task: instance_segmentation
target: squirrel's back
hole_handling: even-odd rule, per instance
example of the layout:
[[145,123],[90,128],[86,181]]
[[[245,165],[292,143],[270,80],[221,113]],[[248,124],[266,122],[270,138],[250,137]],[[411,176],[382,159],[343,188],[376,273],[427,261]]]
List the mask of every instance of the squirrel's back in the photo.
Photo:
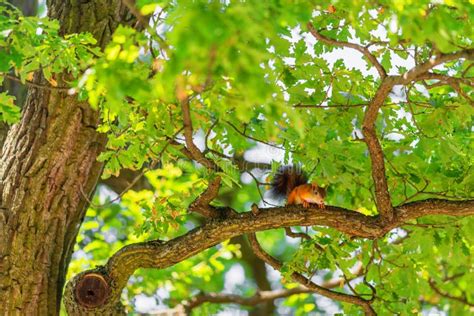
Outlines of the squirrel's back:
[[278,199],[282,198],[286,198],[293,189],[300,185],[308,183],[308,177],[303,171],[301,167],[297,165],[293,166],[283,166],[279,168],[274,177],[271,184],[271,193],[272,197]]

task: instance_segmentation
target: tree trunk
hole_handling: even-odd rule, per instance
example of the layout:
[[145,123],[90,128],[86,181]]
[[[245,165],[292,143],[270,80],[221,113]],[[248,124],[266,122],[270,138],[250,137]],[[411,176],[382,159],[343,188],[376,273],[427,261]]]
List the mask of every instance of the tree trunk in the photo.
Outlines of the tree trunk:
[[[106,142],[105,136],[97,133],[98,113],[94,111],[84,102],[78,102],[75,96],[69,96],[65,93],[46,89],[30,88],[24,108],[21,121],[10,129],[5,142],[0,164],[0,315],[58,315],[65,277],[77,234],[87,206],[87,197],[91,196],[103,166],[95,160]],[[118,24],[127,20],[131,21],[130,16],[120,0],[71,1],[48,0],[48,15],[60,21],[62,34],[91,31],[103,49]],[[36,82],[46,86],[46,82],[38,72],[35,76]]]

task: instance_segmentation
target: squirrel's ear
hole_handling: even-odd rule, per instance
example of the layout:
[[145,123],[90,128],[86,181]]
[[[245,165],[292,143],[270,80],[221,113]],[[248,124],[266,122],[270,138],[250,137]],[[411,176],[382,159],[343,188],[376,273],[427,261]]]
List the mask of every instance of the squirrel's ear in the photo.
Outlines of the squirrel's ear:
[[319,192],[322,197],[325,198],[326,196],[327,191],[327,187],[319,187]]
[[319,196],[320,194],[323,199],[326,197],[326,191],[327,187],[318,187],[318,190]]

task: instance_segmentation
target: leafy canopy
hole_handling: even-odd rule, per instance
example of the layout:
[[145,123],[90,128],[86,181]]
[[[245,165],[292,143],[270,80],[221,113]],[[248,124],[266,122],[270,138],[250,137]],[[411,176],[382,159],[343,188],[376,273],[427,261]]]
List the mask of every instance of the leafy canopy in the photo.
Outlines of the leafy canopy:
[[[360,141],[365,110],[380,84],[380,77],[370,62],[360,53],[316,40],[306,29],[309,21],[326,37],[341,42],[357,43],[368,48],[390,75],[402,75],[413,66],[426,61],[436,54],[447,54],[472,47],[474,7],[472,1],[334,1],[329,5],[324,1],[161,1],[142,0],[136,2],[143,16],[150,15],[150,25],[143,31],[120,26],[103,52],[93,45],[97,44],[90,34],[59,35],[59,24],[46,18],[26,17],[7,5],[0,5],[0,79],[14,77],[26,84],[44,85],[48,89],[64,89],[87,101],[100,112],[101,124],[98,130],[108,136],[107,150],[98,158],[105,163],[103,178],[119,175],[121,169],[144,170],[151,187],[140,191],[129,191],[118,199],[107,202],[109,191],[99,189],[88,212],[77,245],[83,256],[76,255],[70,269],[70,275],[96,264],[103,264],[110,255],[127,243],[156,238],[167,240],[182,234],[199,224],[199,219],[186,211],[189,204],[206,188],[208,181],[220,174],[223,180],[220,197],[213,203],[231,206],[240,211],[248,211],[252,203],[261,203],[262,184],[280,164],[298,162],[322,185],[328,188],[327,204],[349,208],[370,216],[376,215],[370,162],[366,144]],[[260,233],[259,237],[265,249],[286,262],[283,271],[284,280],[295,271],[330,279],[341,271],[349,278],[355,277],[352,268],[362,261],[365,274],[364,282],[357,282],[354,290],[361,295],[372,295],[372,285],[377,290],[374,308],[381,313],[418,313],[433,306],[457,315],[469,314],[470,310],[459,300],[450,300],[436,293],[430,283],[438,284],[442,291],[474,303],[472,260],[474,220],[468,218],[456,220],[437,216],[413,222],[380,240],[350,239],[333,229],[314,227],[309,232],[313,239],[298,244],[290,243],[281,230]],[[472,197],[474,174],[472,170],[473,89],[471,84],[450,85],[430,79],[394,88],[379,112],[376,127],[385,157],[388,183],[393,205],[434,196],[462,199]],[[252,268],[241,256],[238,244],[224,243],[164,271],[141,270],[130,283],[126,299],[141,293],[151,295],[159,288],[167,288],[166,304],[176,304],[198,292],[219,292],[224,289],[226,273],[240,263],[250,281]],[[212,159],[222,170],[209,170],[189,161],[182,151],[183,112],[179,101],[188,97],[196,139],[207,158]],[[433,73],[458,78],[473,78],[472,61],[462,59],[449,62],[435,68]],[[311,295],[301,294],[287,299],[282,304],[300,316],[321,308]],[[254,182],[242,176],[246,166],[239,163],[256,147],[265,160]],[[7,94],[0,95],[0,118],[10,124],[19,119],[19,110]],[[255,283],[246,281],[232,291],[248,296],[255,292]],[[204,305],[195,310],[196,314],[217,312],[221,305]],[[360,313],[359,307],[341,304],[345,313]],[[39,69],[43,80],[32,74]]]

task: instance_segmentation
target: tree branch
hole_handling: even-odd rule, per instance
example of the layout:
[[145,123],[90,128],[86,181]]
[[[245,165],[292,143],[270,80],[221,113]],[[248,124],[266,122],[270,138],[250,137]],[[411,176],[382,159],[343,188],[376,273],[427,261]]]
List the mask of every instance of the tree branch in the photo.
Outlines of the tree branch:
[[[372,100],[370,101],[364,118],[362,131],[369,151],[372,168],[372,175],[375,186],[375,193],[377,209],[381,215],[382,220],[391,221],[393,218],[393,209],[389,192],[385,171],[383,150],[376,134],[375,125],[378,113],[383,104],[395,85],[407,84],[415,80],[434,79],[435,74],[430,74],[429,70],[438,65],[451,61],[463,58],[468,59],[474,59],[474,49],[469,49],[463,50],[449,54],[439,54],[424,63],[419,64],[401,76],[388,76],[385,70],[368,48],[357,44],[335,40],[322,35],[310,21],[307,25],[307,27],[311,34],[318,40],[326,44],[338,47],[347,47],[361,52],[376,68],[382,80],[382,82]],[[454,81],[443,76],[443,80],[450,80],[451,84],[459,94],[466,98],[472,104],[473,102],[462,90],[459,86],[459,81]],[[463,83],[467,85],[465,77]]]
[[61,91],[66,92],[70,95],[76,94],[76,90],[71,87],[61,86],[55,86],[44,84],[35,83],[35,82],[27,80],[24,80],[24,82],[19,78],[13,75],[6,73],[0,73],[0,77],[4,77],[9,79],[31,87],[34,87],[40,89],[44,89],[54,91]]
[[416,79],[420,76],[426,73],[433,68],[441,64],[451,61],[463,58],[471,60],[474,59],[474,49],[467,49],[456,52],[448,54],[440,54],[432,58],[426,62],[418,65],[407,72],[401,76],[402,82],[399,84],[406,84]]
[[195,296],[190,300],[184,304],[185,309],[189,311],[205,303],[237,304],[241,305],[250,306],[254,306],[263,303],[276,300],[276,299],[288,297],[292,295],[306,293],[313,293],[313,291],[306,288],[297,287],[299,288],[287,289],[282,289],[270,291],[258,291],[255,295],[248,297],[237,295],[232,294],[212,293],[202,294]]
[[338,41],[327,37],[323,35],[315,29],[314,25],[310,22],[308,22],[307,27],[311,34],[318,40],[326,44],[339,47],[345,47],[353,49],[358,51],[364,55],[369,61],[377,70],[381,79],[384,79],[387,75],[386,71],[373,54],[369,50],[368,48],[357,44],[343,41]]
[[434,280],[430,278],[428,281],[429,284],[432,290],[439,295],[448,299],[457,301],[462,303],[462,304],[474,307],[474,303],[469,302],[466,297],[460,297],[454,296],[448,293],[442,291],[436,284]]
[[141,14],[141,13],[136,7],[136,5],[135,0],[122,0],[122,1],[129,10],[137,19],[143,28],[146,29],[149,25],[149,17],[147,17]]
[[[293,206],[261,209],[256,216],[251,211],[237,214],[230,212],[221,212],[222,216],[206,222],[203,226],[196,228],[181,236],[166,242],[152,241],[133,244],[124,247],[112,256],[104,268],[84,272],[77,276],[71,284],[76,284],[78,280],[91,273],[101,273],[111,288],[107,301],[113,305],[119,303],[121,291],[126,285],[129,278],[137,268],[152,268],[163,269],[169,267],[221,242],[236,236],[271,229],[293,226],[313,226],[318,225],[331,227],[349,235],[367,238],[378,238],[397,227],[403,226],[405,222],[427,215],[440,215],[461,216],[474,215],[474,200],[460,201],[454,201],[434,199],[430,199],[405,204],[394,208],[394,219],[390,222],[381,221],[380,217],[369,217],[351,210],[327,205],[325,209],[313,208],[306,209],[300,206]],[[74,285],[70,285],[66,290],[68,296],[73,296]]]
[[453,77],[447,75],[434,73],[430,72],[427,72],[417,77],[417,80],[438,80],[444,83],[449,84],[455,83],[458,84],[464,84],[474,88],[474,80],[473,78],[469,78]]
[[180,100],[183,118],[184,134],[185,141],[186,147],[191,154],[192,158],[197,162],[205,166],[207,169],[216,171],[220,168],[210,159],[206,158],[204,155],[194,143],[193,140],[193,127],[192,122],[189,105],[189,97],[186,97]]
[[465,99],[469,102],[471,106],[474,106],[474,101],[467,93],[462,90],[461,83],[469,87],[474,88],[474,81],[470,78],[465,78],[453,77],[446,75],[442,74],[430,73],[428,72],[417,77],[417,80],[438,80],[438,82],[433,84],[429,85],[425,83],[425,87],[429,89],[439,86],[446,85],[450,86],[455,90],[457,94]]
[[[322,286],[316,284],[307,278],[303,275],[295,272],[291,276],[293,280],[301,284],[305,287],[313,291],[313,292],[338,301],[354,304],[361,306],[364,310],[367,315],[376,315],[375,311],[371,308],[371,302],[363,299],[357,296],[347,294],[333,291]],[[261,259],[278,271],[281,271],[283,264],[273,257],[271,256],[262,249],[257,240],[255,233],[253,233],[248,235],[251,245],[256,255]]]
[[388,76],[383,80],[374,97],[370,102],[365,114],[363,122],[362,131],[368,148],[371,161],[372,176],[375,186],[375,195],[377,208],[383,220],[391,221],[393,217],[392,205],[385,173],[385,167],[383,151],[375,130],[375,122],[380,108],[391,91],[396,81],[396,77]]
[[[236,304],[250,306],[254,306],[263,303],[276,300],[276,299],[283,298],[298,294],[309,293],[314,293],[313,290],[303,287],[296,287],[298,288],[286,289],[281,289],[269,291],[258,291],[253,296],[247,297],[232,294],[212,293],[199,294],[183,304],[187,310],[193,309],[205,303],[221,303]],[[331,289],[339,287],[345,284],[346,280],[343,278],[334,278],[323,283],[321,286],[327,289]],[[352,272],[356,277],[361,276],[363,272],[362,263]]]
[[[242,136],[248,139],[276,148],[281,150],[283,151],[287,150],[285,148],[271,143],[251,136],[246,134],[245,131],[240,131],[233,123],[229,121],[225,121],[233,130]],[[291,152],[296,152],[294,151],[288,150]]]
[[300,238],[306,240],[311,240],[311,236],[305,233],[301,232],[293,232],[291,229],[291,227],[285,227],[285,232],[288,237],[295,238]]
[[210,180],[208,186],[204,192],[189,206],[189,211],[196,212],[204,216],[209,218],[216,217],[223,215],[215,207],[209,204],[218,194],[221,182],[221,177],[217,175],[214,179]]
[[[213,160],[207,158],[193,142],[193,131],[192,120],[189,105],[190,97],[185,95],[182,87],[178,86],[177,91],[178,98],[181,104],[183,118],[184,134],[186,147],[184,151],[185,155],[197,162],[205,166],[209,171],[219,171],[220,169]],[[221,182],[221,176],[217,176],[211,180],[206,190],[193,202],[189,208],[189,210],[199,213],[206,217],[216,217],[222,214],[209,204],[218,194]]]

